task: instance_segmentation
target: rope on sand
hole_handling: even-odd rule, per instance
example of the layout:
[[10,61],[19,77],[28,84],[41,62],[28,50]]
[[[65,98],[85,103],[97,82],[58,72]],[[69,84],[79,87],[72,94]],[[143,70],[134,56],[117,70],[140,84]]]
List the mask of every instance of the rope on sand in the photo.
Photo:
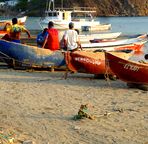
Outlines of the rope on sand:
[[111,85],[109,75],[109,63],[107,59],[105,59],[105,68],[106,70],[104,75],[105,79],[109,85]]
[[99,121],[101,119],[99,118],[104,118],[109,116],[113,114],[119,113],[123,113],[125,111],[122,109],[116,109],[115,111],[111,112],[105,112],[104,114],[96,116],[97,115],[93,115],[89,113],[89,109],[90,105],[88,104],[84,104],[86,105],[81,105],[77,115],[75,115],[73,119],[76,120],[80,120],[86,118],[90,119],[91,120],[95,120]]

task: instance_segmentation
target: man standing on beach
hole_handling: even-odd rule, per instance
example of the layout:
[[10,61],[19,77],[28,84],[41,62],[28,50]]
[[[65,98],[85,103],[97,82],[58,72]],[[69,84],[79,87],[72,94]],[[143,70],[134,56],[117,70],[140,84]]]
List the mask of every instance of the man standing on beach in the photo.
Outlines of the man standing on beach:
[[46,36],[43,46],[43,48],[49,49],[53,51],[58,50],[60,49],[59,40],[59,34],[57,30],[57,29],[54,28],[54,24],[51,20],[48,24],[47,36]]
[[13,18],[12,21],[12,25],[9,24],[8,29],[7,27],[7,31],[9,34],[10,38],[12,42],[20,43],[20,38],[21,32],[26,32],[28,36],[29,39],[30,37],[30,32],[23,26],[18,24],[18,22],[17,18]]

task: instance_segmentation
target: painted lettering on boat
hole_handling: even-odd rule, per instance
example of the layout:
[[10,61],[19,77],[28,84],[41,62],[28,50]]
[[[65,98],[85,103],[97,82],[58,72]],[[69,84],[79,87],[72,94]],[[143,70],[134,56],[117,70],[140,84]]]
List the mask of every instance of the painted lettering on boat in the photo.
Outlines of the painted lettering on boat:
[[137,72],[138,70],[139,72],[140,67],[133,65],[129,63],[128,63],[124,65],[124,68],[129,70]]
[[100,65],[102,63],[100,61],[93,59],[86,58],[80,57],[75,57],[75,61],[84,62],[89,63],[95,65]]

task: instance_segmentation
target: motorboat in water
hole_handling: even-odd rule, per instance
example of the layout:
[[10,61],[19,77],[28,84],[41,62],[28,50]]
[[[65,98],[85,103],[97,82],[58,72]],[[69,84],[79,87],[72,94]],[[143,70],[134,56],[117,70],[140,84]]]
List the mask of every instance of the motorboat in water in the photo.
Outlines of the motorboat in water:
[[45,17],[41,19],[40,24],[40,25],[42,29],[46,27],[47,27],[49,21],[53,21],[54,23],[55,28],[56,28],[59,30],[63,30],[68,29],[68,26],[69,22],[73,22],[74,24],[75,29],[77,29],[81,31],[105,31],[111,29],[111,24],[101,24],[100,21],[96,21],[95,19],[92,15],[97,12],[95,7],[82,7],[64,8],[55,8],[54,5],[54,1],[52,0],[48,0],[47,3],[45,14]]

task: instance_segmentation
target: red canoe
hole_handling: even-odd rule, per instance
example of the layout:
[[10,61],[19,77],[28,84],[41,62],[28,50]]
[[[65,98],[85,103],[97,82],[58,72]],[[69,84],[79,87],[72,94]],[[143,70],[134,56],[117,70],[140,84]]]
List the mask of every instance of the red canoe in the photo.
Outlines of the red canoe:
[[121,58],[110,53],[105,53],[106,62],[109,67],[116,76],[120,79],[128,83],[141,84],[148,84],[148,62],[147,64],[136,62],[131,61]]
[[[107,70],[109,74],[112,74],[110,70],[106,69],[105,64],[105,53],[103,52],[96,52],[98,53],[91,52],[81,51],[77,51],[75,52],[71,52],[73,53],[67,52],[65,54],[65,58],[68,69],[74,72],[88,73],[91,74],[105,74],[105,73]],[[122,52],[111,52],[126,59],[127,59],[132,55],[128,53],[129,54]]]

